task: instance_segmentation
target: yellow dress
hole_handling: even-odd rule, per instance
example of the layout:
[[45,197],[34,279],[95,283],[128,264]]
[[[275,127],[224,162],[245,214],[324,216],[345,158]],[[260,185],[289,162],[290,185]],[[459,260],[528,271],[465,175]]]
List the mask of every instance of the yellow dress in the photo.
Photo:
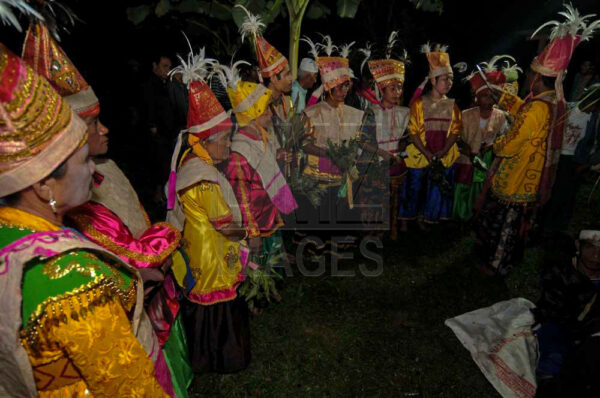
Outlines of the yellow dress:
[[183,233],[183,242],[184,248],[189,258],[189,266],[195,285],[190,289],[189,282],[181,281],[184,290],[189,290],[188,297],[191,301],[204,305],[208,305],[233,300],[237,297],[236,288],[242,280],[242,266],[240,260],[240,246],[238,242],[231,241],[218,231],[232,222],[233,216],[231,211],[224,198],[219,184],[203,181],[187,189],[180,197],[186,220]]
[[[154,365],[146,352],[133,333],[127,314],[135,303],[135,282],[88,251],[71,251],[50,258],[41,262],[29,261],[24,268],[22,285],[23,297],[23,327],[21,331],[21,342],[29,356],[39,397],[46,398],[53,397],[163,397],[167,396],[156,380]],[[2,232],[2,245],[36,232],[57,231],[61,228],[41,218],[14,208],[0,206],[0,228]]]
[[525,102],[513,95],[505,93],[501,98],[500,105],[516,117],[508,133],[499,137],[494,144],[494,153],[502,159],[492,181],[491,191],[500,201],[510,204],[523,204],[534,202],[538,199],[539,187],[547,151],[547,139],[552,121],[552,106],[556,101],[553,89],[542,93]]
[[[452,135],[459,135],[462,127],[462,113],[454,101],[447,98],[444,98],[437,102],[433,102],[429,97],[425,96],[414,101],[410,108],[410,117],[408,125],[408,130],[410,135],[418,135],[421,141],[428,149],[433,142],[428,144],[427,137],[429,132],[445,132],[446,139]],[[427,167],[429,163],[427,159],[414,144],[409,144],[406,149],[407,157],[405,160],[407,168],[420,169]],[[455,143],[441,160],[443,165],[447,168],[453,165],[460,155],[457,145]]]

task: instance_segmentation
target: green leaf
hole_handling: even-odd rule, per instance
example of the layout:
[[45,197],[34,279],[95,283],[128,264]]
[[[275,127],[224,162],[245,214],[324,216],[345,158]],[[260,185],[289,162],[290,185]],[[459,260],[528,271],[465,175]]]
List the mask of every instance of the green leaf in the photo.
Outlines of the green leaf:
[[232,8],[229,6],[218,1],[212,1],[211,4],[210,12],[209,16],[218,19],[222,21],[227,21],[232,19]]
[[337,0],[337,8],[338,16],[344,18],[354,18],[356,14],[358,7],[360,3],[360,0]]
[[160,0],[158,4],[156,5],[155,12],[156,16],[161,17],[163,16],[170,11],[171,7],[169,0]]
[[179,12],[186,13],[193,13],[191,12],[206,14],[209,12],[203,8],[206,2],[195,0],[184,0],[175,7]]
[[138,25],[144,21],[150,14],[150,6],[146,5],[143,5],[135,7],[130,7],[126,9],[127,19],[135,25]]
[[305,17],[311,19],[318,19],[323,18],[331,14],[330,8],[321,3],[317,1],[309,5],[308,9],[306,10]]

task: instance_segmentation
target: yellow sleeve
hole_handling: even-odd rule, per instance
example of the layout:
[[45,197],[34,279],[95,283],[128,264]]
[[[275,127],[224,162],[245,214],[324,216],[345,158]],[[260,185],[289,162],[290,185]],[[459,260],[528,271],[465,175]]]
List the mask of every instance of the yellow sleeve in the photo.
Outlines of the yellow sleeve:
[[[144,349],[131,330],[131,324],[118,300],[113,298],[88,310],[85,315],[66,317],[50,330],[50,342],[54,341],[66,354],[80,373],[92,395],[98,397],[168,397],[156,379],[154,366]],[[98,297],[103,293],[97,293]]]
[[462,113],[461,111],[456,104],[454,104],[452,116],[452,119],[450,128],[449,135],[451,134],[460,135],[462,128]]
[[493,146],[495,154],[501,157],[511,157],[517,155],[520,151],[524,143],[542,132],[549,116],[547,105],[540,101],[533,101],[525,104],[517,115],[515,121],[507,134],[498,137]]
[[219,185],[208,181],[203,181],[189,189],[182,195],[181,199],[184,206],[195,212],[201,211],[205,213],[210,221],[217,230],[227,225],[232,221],[233,215],[228,205],[225,200]]
[[410,107],[410,114],[408,126],[408,130],[410,135],[417,135],[421,138],[425,133],[425,128],[423,111],[422,100],[418,98]]
[[499,101],[498,106],[502,109],[514,116],[516,116],[519,109],[524,102],[522,99],[515,95],[504,91]]

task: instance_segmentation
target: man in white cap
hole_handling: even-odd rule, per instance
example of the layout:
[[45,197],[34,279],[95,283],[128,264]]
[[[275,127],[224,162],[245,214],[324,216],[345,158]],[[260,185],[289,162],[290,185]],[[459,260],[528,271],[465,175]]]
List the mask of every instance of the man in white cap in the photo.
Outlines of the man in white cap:
[[304,109],[306,105],[306,99],[307,91],[313,87],[316,81],[318,70],[316,63],[313,59],[307,58],[303,58],[299,67],[297,80],[293,82],[292,86],[291,97],[296,109],[296,113],[301,113]]

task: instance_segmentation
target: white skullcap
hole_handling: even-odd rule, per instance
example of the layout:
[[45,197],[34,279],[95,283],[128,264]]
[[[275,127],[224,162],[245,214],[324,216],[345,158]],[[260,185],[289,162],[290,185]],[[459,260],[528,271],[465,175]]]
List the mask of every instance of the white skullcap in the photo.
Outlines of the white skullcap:
[[316,63],[313,59],[307,58],[303,58],[300,63],[299,70],[310,73],[318,73],[318,68]]
[[579,240],[600,240],[600,231],[592,230],[582,230],[579,236]]

